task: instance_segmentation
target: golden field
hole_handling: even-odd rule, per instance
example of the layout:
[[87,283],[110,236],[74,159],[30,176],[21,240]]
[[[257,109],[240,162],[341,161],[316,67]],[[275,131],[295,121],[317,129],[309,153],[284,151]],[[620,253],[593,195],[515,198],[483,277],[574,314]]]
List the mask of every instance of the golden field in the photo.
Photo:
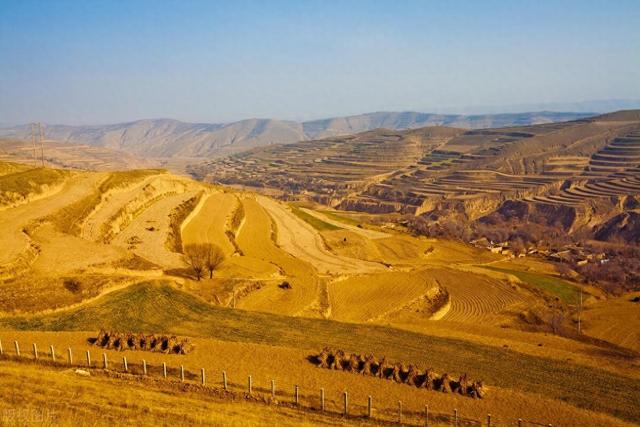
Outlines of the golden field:
[[[169,333],[191,337],[196,349],[188,355],[105,351],[115,361],[126,355],[134,367],[144,358],[155,368],[164,360],[174,367],[182,364],[195,374],[203,366],[218,383],[221,370],[226,370],[239,393],[250,374],[258,390],[264,391],[273,378],[281,391],[300,385],[305,406],[317,406],[317,391],[324,386],[330,407],[339,412],[341,391],[348,389],[355,409],[362,412],[368,395],[372,395],[382,418],[393,419],[398,400],[402,400],[409,417],[427,404],[434,412],[449,414],[454,408],[470,419],[483,420],[489,412],[500,426],[521,419],[556,425],[632,425],[640,416],[634,396],[640,395],[640,362],[637,331],[637,307],[630,302],[631,295],[611,299],[589,287],[581,287],[588,301],[583,314],[585,336],[558,336],[524,322],[530,309],[544,309],[557,295],[569,301],[581,285],[559,278],[552,265],[540,260],[510,259],[457,242],[415,237],[385,223],[370,223],[363,217],[285,203],[261,195],[208,185],[158,170],[122,172],[41,172],[22,165],[0,163],[1,181],[13,185],[0,188],[0,337],[7,355],[16,339],[27,354],[34,341],[44,353],[52,344],[61,355],[70,346],[80,359],[88,348],[97,361],[102,350],[86,342],[102,328],[126,332]],[[87,409],[71,401],[81,395],[89,407],[104,408],[105,416],[98,424],[130,418],[146,423],[257,424],[267,416],[281,425],[356,422],[287,407],[211,398],[204,394],[100,374],[81,378],[63,369],[3,361],[2,391],[16,386],[17,377],[41,378],[55,393],[45,404],[73,423],[87,420]],[[412,388],[387,381],[315,368],[306,358],[326,345],[364,354],[371,353],[397,361],[485,380],[491,392],[481,400]],[[195,280],[180,248],[192,243],[212,243],[220,247],[226,258],[210,279]],[[3,410],[43,401],[36,386],[28,386],[22,398],[3,396]],[[169,414],[161,408],[168,405],[197,408]],[[142,398],[152,402],[144,412],[137,402]],[[89,397],[102,387],[105,396]],[[16,197],[15,187],[26,189]]]

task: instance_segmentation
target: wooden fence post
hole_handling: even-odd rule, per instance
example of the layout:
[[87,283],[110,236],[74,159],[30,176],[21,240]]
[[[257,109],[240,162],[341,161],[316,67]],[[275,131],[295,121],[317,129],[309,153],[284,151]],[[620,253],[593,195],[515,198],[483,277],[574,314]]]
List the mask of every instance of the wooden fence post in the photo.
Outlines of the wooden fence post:
[[180,378],[181,382],[184,382],[185,378],[184,366],[182,364],[180,367]]
[[348,416],[348,393],[346,390],[343,394],[344,408],[344,415],[345,417]]
[[103,369],[108,369],[108,365],[107,354],[105,353],[102,354],[103,362]]
[[518,427],[522,427],[522,419],[518,419]]
[[56,363],[55,362],[55,351],[53,345],[50,345],[50,354],[52,362]]
[[295,385],[294,396],[294,402],[296,406],[299,405],[299,386],[297,385]]
[[487,427],[491,427],[491,414],[488,414],[487,417]]
[[454,425],[457,427],[458,427],[458,410],[456,409],[454,409]]
[[16,353],[17,356],[20,357],[20,350],[18,341],[14,341],[14,342]]
[[206,382],[205,373],[205,369],[203,368],[201,368],[201,384],[204,386]]
[[167,367],[165,362],[163,362],[163,376],[165,380],[167,377]]
[[398,423],[401,424],[402,424],[402,401],[398,401]]
[[428,427],[429,425],[429,412],[428,405],[425,405],[425,427]]
[[70,347],[68,349],[68,362],[69,366],[72,366],[73,362],[72,351]]
[[147,376],[147,364],[145,359],[142,360],[143,368],[143,375]]
[[127,360],[125,356],[123,356],[123,368],[125,372],[128,372],[128,365]]
[[91,360],[90,351],[88,350],[86,351],[86,355],[87,363],[88,367],[91,367]]
[[223,382],[223,386],[225,391],[228,391],[228,388],[227,375],[226,371],[224,371],[222,372]]
[[325,392],[324,388],[321,388],[320,391],[321,411],[325,412]]
[[248,394],[251,395],[252,393],[252,377],[250,374],[248,377]]
[[372,395],[371,397],[369,394],[368,399],[367,416],[368,418],[372,418]]
[[33,350],[34,358],[37,362],[38,358],[38,353],[37,344],[35,343],[33,343]]
[[0,355],[1,357],[4,353],[1,340],[0,341]]
[[275,381],[273,378],[271,381],[271,395],[272,399],[275,399]]

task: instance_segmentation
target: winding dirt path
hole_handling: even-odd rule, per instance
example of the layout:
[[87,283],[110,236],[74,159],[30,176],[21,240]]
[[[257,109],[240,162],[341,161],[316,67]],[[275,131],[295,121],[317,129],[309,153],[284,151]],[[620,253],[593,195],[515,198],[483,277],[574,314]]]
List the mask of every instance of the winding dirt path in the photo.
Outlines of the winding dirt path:
[[277,244],[286,251],[294,256],[310,263],[321,273],[334,275],[339,274],[358,274],[385,271],[384,267],[379,264],[358,259],[335,255],[326,249],[321,236],[313,227],[296,216],[284,205],[272,199],[262,196],[257,196],[258,201],[273,219],[277,227]]

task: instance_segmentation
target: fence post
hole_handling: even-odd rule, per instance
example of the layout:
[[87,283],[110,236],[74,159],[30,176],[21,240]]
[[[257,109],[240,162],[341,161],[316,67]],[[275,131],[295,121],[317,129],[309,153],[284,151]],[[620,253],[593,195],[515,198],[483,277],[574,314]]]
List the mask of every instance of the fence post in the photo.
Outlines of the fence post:
[[325,410],[325,392],[324,388],[321,388],[320,391],[321,410],[322,411],[324,412]]
[[87,363],[88,367],[91,367],[91,360],[90,351],[88,350],[86,351],[86,355]]
[[18,341],[14,341],[14,342],[16,353],[17,356],[20,357],[20,350],[19,346]]
[[125,356],[123,356],[123,367],[125,372],[128,372],[128,365],[127,360]]
[[143,375],[147,376],[147,364],[145,359],[142,360],[143,368]]
[[163,376],[165,380],[167,377],[167,367],[165,362],[163,362]]
[[70,347],[68,349],[68,360],[69,366],[72,366],[73,362],[72,351]]
[[428,427],[429,423],[429,412],[428,405],[425,405],[425,427]]
[[518,427],[522,427],[522,419],[518,419]]
[[344,415],[345,417],[348,416],[348,393],[346,390],[343,394],[344,406]]
[[34,358],[37,362],[38,358],[38,353],[37,344],[35,343],[33,343],[33,348]]
[[252,393],[252,377],[250,374],[248,377],[248,394],[251,395]]
[[55,364],[55,353],[53,345],[50,345],[50,355],[53,363],[54,362]]
[[203,368],[201,368],[201,384],[204,386],[206,382],[205,373],[205,369]]
[[372,416],[372,396],[369,395],[368,398],[367,416],[369,418],[373,417]]
[[271,382],[271,395],[272,399],[275,399],[275,380],[272,379]]
[[108,369],[108,365],[107,354],[105,353],[102,354],[103,358],[103,369]]
[[226,371],[224,371],[222,372],[223,382],[223,386],[225,391],[227,391],[228,390],[227,375]]
[[295,386],[294,399],[295,405],[299,405],[299,386],[297,385]]
[[454,425],[457,427],[458,427],[458,410],[456,409],[454,409]]
[[180,376],[181,382],[184,382],[185,378],[184,367],[182,364],[180,367]]
[[2,356],[4,354],[1,339],[0,342],[0,356]]
[[398,423],[401,424],[402,424],[402,401],[398,401]]
[[491,427],[491,414],[488,414],[487,417],[487,427]]

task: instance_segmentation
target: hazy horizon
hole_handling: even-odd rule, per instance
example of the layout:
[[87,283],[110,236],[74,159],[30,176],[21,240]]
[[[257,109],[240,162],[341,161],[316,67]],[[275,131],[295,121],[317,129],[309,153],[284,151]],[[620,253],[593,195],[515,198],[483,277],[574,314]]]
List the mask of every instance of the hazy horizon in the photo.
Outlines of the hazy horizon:
[[14,2],[0,0],[0,50],[4,69],[0,74],[0,123],[18,124],[34,121],[75,125],[118,123],[147,118],[171,118],[188,122],[223,123],[252,118],[267,118],[302,121],[380,111],[410,111],[460,114],[516,112],[508,109],[520,105],[577,104],[585,100],[640,100],[640,39],[634,24],[640,17],[640,3],[625,0],[617,3],[564,1],[513,4],[505,1],[478,2],[361,1],[335,2],[239,2],[232,5],[208,2],[100,2],[82,3],[70,1]]

